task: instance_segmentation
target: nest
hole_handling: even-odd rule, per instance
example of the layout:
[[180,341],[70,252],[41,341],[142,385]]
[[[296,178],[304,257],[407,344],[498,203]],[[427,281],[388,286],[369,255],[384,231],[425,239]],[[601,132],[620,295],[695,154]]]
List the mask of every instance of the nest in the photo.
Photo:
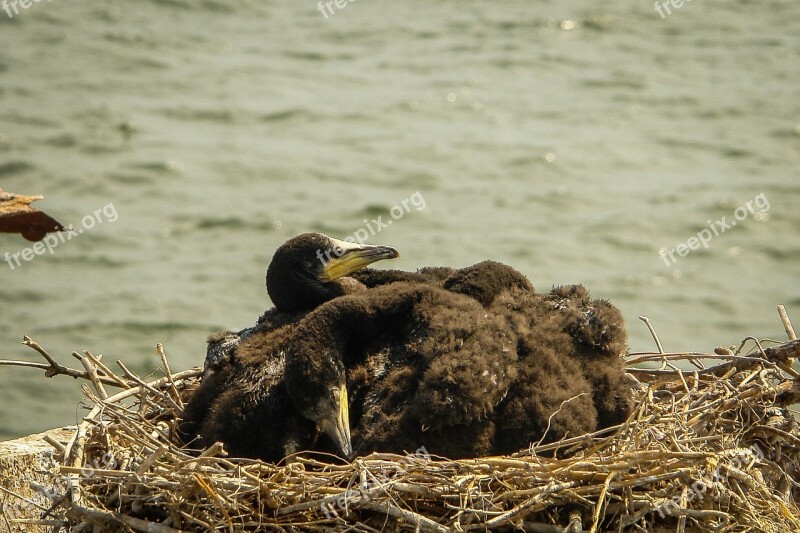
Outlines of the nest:
[[[173,374],[159,344],[165,376],[146,382],[118,363],[123,372],[117,374],[92,353],[76,354],[85,370],[64,368],[29,337],[24,342],[41,353],[48,363],[28,363],[46,370],[48,375],[65,374],[83,378],[90,411],[67,443],[52,442],[60,449],[60,470],[52,473],[51,508],[45,513],[16,523],[37,523],[79,531],[146,531],[150,532],[286,530],[349,531],[421,531],[522,530],[534,532],[625,531],[751,531],[784,532],[800,530],[800,429],[787,406],[800,399],[800,383],[789,364],[800,352],[800,340],[767,347],[756,339],[748,338],[736,349],[717,349],[715,353],[641,353],[627,355],[637,405],[627,423],[601,431],[523,450],[514,455],[454,461],[432,456],[423,448],[402,455],[374,454],[348,463],[326,455],[299,454],[278,465],[227,457],[220,443],[200,452],[180,447],[174,433],[184,403],[201,376],[199,368]],[[106,389],[114,385],[122,391],[110,396]],[[651,362],[650,369],[632,366]]]

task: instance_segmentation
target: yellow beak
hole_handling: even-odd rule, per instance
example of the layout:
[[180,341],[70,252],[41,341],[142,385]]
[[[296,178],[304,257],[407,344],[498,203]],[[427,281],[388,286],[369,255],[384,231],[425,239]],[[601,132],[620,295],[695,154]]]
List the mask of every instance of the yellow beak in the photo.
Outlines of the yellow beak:
[[397,250],[388,246],[383,246],[356,244],[332,238],[334,244],[330,250],[324,251],[324,265],[318,279],[326,283],[342,277],[359,270],[379,260],[396,258],[400,255]]
[[331,417],[324,420],[320,423],[320,427],[334,442],[344,457],[349,458],[353,453],[351,441],[349,418],[348,395],[347,390],[345,386],[340,386],[335,392],[336,413],[335,418]]

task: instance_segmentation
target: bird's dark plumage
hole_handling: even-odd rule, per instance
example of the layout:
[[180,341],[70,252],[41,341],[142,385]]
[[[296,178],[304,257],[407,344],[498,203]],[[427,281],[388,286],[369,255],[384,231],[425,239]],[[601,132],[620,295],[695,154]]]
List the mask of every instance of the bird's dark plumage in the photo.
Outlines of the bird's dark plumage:
[[[553,292],[542,295],[514,289],[503,294],[495,301],[490,310],[504,317],[517,337],[517,349],[519,357],[519,376],[510,389],[496,416],[497,428],[495,446],[495,453],[509,453],[539,442],[547,443],[566,437],[593,431],[599,427],[598,411],[595,405],[598,392],[592,384],[591,368],[583,363],[576,350],[577,340],[573,337],[571,317],[565,317],[553,300]],[[621,352],[605,361],[619,374],[623,374]],[[613,423],[623,422],[623,417]]]
[[[630,410],[630,394],[620,357],[626,344],[620,313],[604,301],[592,301],[582,286],[561,287],[542,295],[535,294],[525,280],[511,274],[504,289],[495,290],[487,313],[475,303],[488,302],[490,298],[467,298],[428,286],[400,284],[391,289],[333,301],[327,307],[342,305],[355,298],[366,299],[377,312],[370,313],[363,309],[338,326],[345,330],[355,324],[359,332],[369,331],[369,325],[399,329],[399,333],[365,349],[370,355],[363,361],[346,362],[351,378],[348,388],[358,395],[359,411],[354,411],[353,446],[358,454],[373,451],[403,452],[424,445],[429,452],[455,458],[516,451],[538,441],[549,442],[622,422]],[[472,417],[460,418],[459,404],[481,406],[483,416],[473,411]],[[329,336],[319,331],[306,336],[306,344]],[[431,366],[422,372],[414,362],[429,361]],[[486,376],[493,378],[491,387],[480,381]],[[502,374],[491,371],[498,364],[504,365]],[[431,295],[416,302],[419,292]],[[381,324],[391,316],[391,326]],[[481,287],[480,282],[463,286]]]
[[207,339],[206,369],[212,371],[229,363],[235,347],[255,331],[266,331],[288,323],[295,322],[306,313],[320,304],[338,296],[363,291],[367,286],[348,276],[376,261],[389,258],[395,258],[399,255],[393,247],[357,244],[332,238],[320,233],[305,233],[290,239],[277,249],[267,269],[266,278],[267,293],[275,306],[263,314],[255,325],[236,332],[226,331],[213,334]]
[[[267,291],[276,306],[262,314],[255,326],[236,332],[220,332],[209,337],[205,365],[205,379],[194,394],[183,415],[183,421],[179,429],[185,442],[192,441],[199,434],[209,435],[239,438],[239,429],[218,421],[215,427],[209,426],[216,412],[236,411],[237,406],[219,408],[227,391],[231,386],[231,365],[239,353],[245,354],[245,360],[270,334],[295,323],[320,303],[344,294],[356,293],[367,289],[362,283],[348,277],[351,273],[377,260],[398,257],[397,251],[391,247],[356,244],[338,240],[319,233],[308,233],[292,238],[276,250],[266,274]],[[283,364],[268,358],[263,360],[267,374],[259,377],[266,389],[283,389]],[[268,413],[282,413],[287,409],[283,402],[285,395],[278,395],[258,405]],[[236,349],[257,333],[252,343],[241,350]],[[230,434],[224,432],[220,427],[230,430]],[[239,416],[236,421],[247,418]]]
[[491,449],[493,426],[491,414],[516,376],[516,341],[502,320],[487,313],[474,299],[427,285],[406,282],[377,287],[365,293],[338,298],[321,306],[302,320],[293,331],[295,339],[287,343],[286,380],[290,396],[298,406],[313,404],[313,399],[349,377],[348,390],[359,401],[350,401],[353,449],[360,454],[376,451],[400,452],[424,445],[430,452],[455,457],[466,457],[488,453]]
[[630,384],[626,379],[624,366],[620,357],[626,350],[627,337],[622,316],[619,310],[606,300],[593,300],[589,298],[587,290],[581,285],[568,285],[555,288],[548,294],[548,301],[558,313],[572,341],[571,353],[582,369],[592,387],[595,406],[598,414],[598,427],[607,427],[623,422],[632,408]]
[[451,292],[462,294],[477,300],[483,307],[488,307],[494,299],[504,291],[515,287],[528,291],[534,290],[531,283],[524,275],[507,265],[494,261],[487,260],[458,270],[448,267],[424,267],[415,272],[410,272],[395,270],[376,270],[367,268],[352,274],[352,277],[369,288],[400,282],[411,282],[441,287]]
[[518,289],[525,293],[533,292],[533,287],[527,277],[511,267],[495,261],[487,261],[466,267],[454,272],[444,280],[443,287],[447,290],[468,296],[476,300],[485,307],[489,307],[496,298],[505,292],[514,289]]
[[[239,334],[218,337],[236,364],[225,364],[203,382],[186,409],[189,427],[202,435],[204,445],[221,439],[232,454],[274,461],[301,448],[336,451],[344,456],[378,451],[403,453],[424,446],[429,452],[454,458],[513,452],[538,441],[549,442],[622,422],[630,411],[630,394],[620,356],[625,350],[626,336],[619,311],[604,300],[592,300],[581,285],[559,287],[538,295],[524,275],[502,263],[486,261],[466,268],[429,267],[416,272],[361,270],[340,278],[338,286],[312,296],[300,278],[293,278],[294,287],[273,280],[271,292],[281,291],[274,308],[263,315],[256,326]],[[305,263],[300,254],[292,262],[272,260],[278,271],[288,272]],[[302,295],[297,301],[292,295],[295,289]],[[306,247],[305,257],[317,250]]]
[[299,415],[290,400],[284,383],[285,360],[282,349],[294,326],[288,323],[270,331],[251,335],[236,347],[237,363],[224,366],[206,377],[190,400],[184,412],[181,429],[187,442],[199,434],[199,441],[193,443],[195,447],[206,447],[220,440],[232,456],[257,458],[275,462],[292,453],[313,448],[316,444],[319,432],[315,423]]

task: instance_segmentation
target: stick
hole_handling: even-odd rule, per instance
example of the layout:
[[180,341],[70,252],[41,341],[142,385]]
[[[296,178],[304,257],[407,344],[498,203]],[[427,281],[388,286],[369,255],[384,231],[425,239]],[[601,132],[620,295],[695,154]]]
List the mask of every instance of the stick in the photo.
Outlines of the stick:
[[149,533],[184,533],[180,530],[176,529],[157,523],[134,518],[123,514],[97,510],[73,504],[69,512],[75,514],[79,518],[85,518],[93,522],[111,521],[121,523],[137,531]]
[[209,484],[199,475],[195,473],[193,476],[196,482],[214,501],[226,520],[230,533],[234,533],[234,528],[229,514],[226,508],[225,502],[220,498]]
[[789,340],[793,340],[798,339],[794,331],[790,320],[784,306],[782,305],[777,305],[778,312],[786,332]]
[[65,446],[59,442],[49,435],[43,435],[43,440],[55,448],[59,453],[63,454],[65,450]]
[[[97,369],[93,363],[86,357],[78,356],[87,373],[92,384],[102,400],[106,400],[109,396],[98,376]],[[73,353],[74,355],[78,355],[77,353]]]
[[603,487],[598,498],[593,518],[593,523],[589,533],[595,533],[601,521],[601,513],[607,492],[611,483],[617,472],[615,471],[608,476],[603,484]]
[[432,531],[439,533],[445,533],[449,530],[441,525],[412,511],[372,501],[363,501],[353,505],[356,507],[383,513],[406,520],[421,530]]
[[182,411],[184,405],[181,396],[174,382],[171,378],[172,373],[170,367],[168,360],[163,347],[162,343],[157,343],[156,347],[156,351],[159,356],[166,371],[167,378],[170,378],[170,383],[172,391],[174,392],[175,398],[179,405]]
[[[76,379],[82,379],[91,380],[88,372],[78,370],[66,367],[56,362],[48,352],[35,341],[26,335],[23,338],[22,344],[32,348],[44,357],[47,363],[39,363],[26,361],[12,360],[0,360],[0,366],[14,366],[40,369],[45,370],[45,376],[49,378],[59,375],[64,375],[72,377]],[[106,377],[99,377],[100,381],[106,384],[115,385],[114,381]]]
[[[639,316],[638,318],[643,321],[646,325],[652,336],[657,346],[658,351],[662,354],[665,353],[659,338],[649,318],[645,316]],[[690,359],[690,361],[693,365],[699,369],[704,369],[703,365],[694,359]]]
[[90,359],[95,366],[101,370],[110,378],[118,383],[119,387],[124,389],[131,388],[132,385],[126,383],[123,379],[118,376],[112,371],[101,361],[99,356],[94,356],[90,351],[84,351],[84,355]]
[[[0,360],[0,366],[14,366],[40,369],[45,370],[46,377],[53,377],[57,375],[65,375],[77,379],[84,379],[88,380],[89,376],[86,372],[66,367],[59,365],[55,367],[48,363],[42,363],[14,360]],[[104,383],[112,385],[115,383],[114,382],[105,378],[101,378]]]
[[503,525],[518,517],[526,513],[527,510],[554,492],[558,492],[579,486],[581,482],[575,481],[572,481],[564,483],[548,485],[545,489],[513,509],[497,517],[492,519],[481,525],[477,525],[471,529],[482,528],[491,529]]
[[[64,367],[57,363],[50,354],[35,341],[27,335],[23,337],[22,345],[23,344],[32,348],[41,354],[47,361],[53,369],[64,369]],[[47,377],[51,377],[56,374],[48,375],[46,374]]]
[[645,316],[639,316],[638,318],[643,321],[646,325],[652,336],[655,342],[659,352],[663,354],[664,352],[662,345],[656,332],[649,318]]
[[[120,360],[117,360],[117,365],[123,370],[125,377],[126,377],[138,383],[143,388],[157,395],[163,395],[175,410],[179,412],[183,409],[168,395],[165,395],[163,392],[161,393],[129,370]],[[165,383],[172,383],[172,376],[167,376],[163,379]]]

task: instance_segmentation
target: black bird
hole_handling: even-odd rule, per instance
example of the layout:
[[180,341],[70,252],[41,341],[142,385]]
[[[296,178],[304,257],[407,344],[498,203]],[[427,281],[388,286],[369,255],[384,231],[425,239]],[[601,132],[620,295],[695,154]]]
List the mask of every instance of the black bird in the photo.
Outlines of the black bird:
[[[287,344],[286,381],[290,397],[301,414],[324,428],[339,423],[331,439],[339,443],[351,430],[343,426],[342,390],[349,391],[353,449],[358,455],[375,451],[402,453],[423,446],[431,453],[455,458],[514,452],[538,441],[548,442],[593,431],[601,424],[621,423],[629,412],[629,388],[622,379],[624,372],[619,356],[625,340],[620,314],[605,302],[591,302],[582,286],[558,288],[542,296],[515,284],[499,292],[497,302],[486,311],[476,299],[420,283],[406,283],[376,287],[369,292],[333,300],[307,316],[293,332],[297,336]],[[338,451],[345,455],[351,447],[342,444]],[[576,322],[575,309],[581,309],[581,318]]]
[[[257,333],[263,337],[278,331],[295,323],[312,309],[324,301],[346,294],[366,290],[365,286],[346,275],[378,260],[398,257],[397,251],[392,247],[356,244],[338,240],[319,233],[306,233],[291,239],[277,249],[268,268],[266,278],[267,291],[276,306],[263,314],[256,325],[238,332],[223,332],[209,336],[204,380],[193,394],[182,416],[183,420],[179,428],[184,442],[192,442],[199,433],[204,437],[198,444],[211,443],[221,435],[209,418],[213,406],[222,402],[227,389],[232,386],[232,367],[240,363],[236,360],[241,353],[246,361],[254,350],[258,352],[259,362],[263,367],[259,384],[270,399],[259,407],[266,410],[265,418],[269,418],[269,413],[286,413],[285,395],[273,394],[275,390],[283,391],[283,363],[278,352],[265,354],[257,350],[264,339],[254,339],[253,345],[237,350],[242,342]],[[253,456],[253,452],[244,447],[240,452],[246,456]]]
[[632,407],[631,385],[625,374],[625,367],[621,357],[626,351],[627,337],[621,312],[607,300],[590,298],[587,289],[581,285],[566,285],[552,289],[546,298],[553,312],[557,313],[572,341],[572,348],[570,352],[581,367],[583,374],[592,386],[594,403],[598,414],[598,427],[606,427],[618,424],[626,419]]
[[629,414],[632,400],[630,384],[626,379],[622,356],[626,346],[626,336],[620,311],[604,300],[591,300],[583,285],[557,287],[542,295],[517,289],[513,289],[501,295],[489,310],[503,316],[518,338],[519,375],[498,410],[495,453],[509,453],[539,442],[545,443],[622,423]]
[[528,291],[534,291],[530,281],[521,273],[509,266],[495,261],[488,260],[458,270],[448,267],[424,267],[415,272],[395,270],[376,270],[368,268],[353,273],[351,277],[369,288],[400,282],[427,284],[471,297],[485,307],[489,306],[495,298],[505,291],[515,287]]
[[233,350],[236,363],[208,380],[206,407],[199,427],[205,443],[223,440],[232,454],[274,461],[301,449],[334,450],[345,456],[373,451],[402,452],[424,445],[430,452],[456,458],[515,451],[539,440],[547,442],[621,422],[631,406],[620,355],[625,347],[625,334],[620,313],[605,301],[591,301],[582,286],[561,287],[542,295],[535,293],[527,278],[507,265],[488,261],[462,269],[428,268],[413,272],[363,270],[352,274],[354,291],[345,288],[343,297],[332,299],[310,311],[297,311],[285,322],[279,309],[264,322],[270,326],[250,334]]
[[[493,412],[516,377],[516,339],[502,319],[490,314],[474,299],[425,284],[402,282],[376,287],[367,292],[338,298],[319,307],[297,324],[286,344],[286,384],[289,396],[300,414],[313,422],[326,433],[342,455],[380,451],[401,453],[423,445],[432,453],[454,457],[469,457],[488,454],[492,449],[494,429]],[[349,440],[351,424],[353,428],[352,447]]]
[[217,369],[228,363],[235,346],[254,332],[270,330],[286,324],[295,322],[306,313],[320,304],[335,297],[366,289],[362,283],[348,276],[374,262],[399,257],[396,249],[386,246],[364,245],[336,239],[320,233],[305,233],[288,240],[277,249],[268,267],[266,275],[266,288],[274,307],[263,314],[255,325],[236,332],[226,331],[213,334],[207,340],[208,345],[205,366],[207,370]]
[[288,395],[284,379],[285,365],[285,344],[296,325],[286,324],[269,331],[255,333],[244,340],[235,348],[236,363],[226,365],[218,371],[206,376],[186,407],[180,429],[184,442],[195,447],[207,447],[217,441],[223,442],[228,453],[235,457],[248,457],[274,462],[296,452],[315,448],[320,431],[314,422],[299,415]]
[[[436,276],[425,276],[423,269],[416,275],[433,283],[440,281],[442,288],[472,297],[496,314],[505,316],[509,325],[518,337],[519,375],[496,417],[497,431],[494,453],[506,453],[517,450],[535,441],[550,442],[560,438],[618,424],[626,420],[632,405],[632,398],[621,355],[625,353],[627,338],[621,313],[606,300],[591,300],[582,284],[557,287],[543,295],[536,294],[528,279],[510,266],[493,261],[485,261],[475,265],[457,270],[439,269]],[[403,280],[407,273],[389,270],[379,272],[377,276],[384,284],[393,277]],[[372,280],[370,272],[358,272],[356,278]]]
[[[620,357],[625,351],[627,339],[620,311],[604,300],[591,300],[586,289],[581,284],[558,287],[544,295],[534,295],[534,290],[527,277],[508,265],[493,261],[485,261],[457,270],[444,267],[427,267],[414,273],[391,270],[376,271],[368,269],[354,274],[354,277],[369,287],[399,281],[412,281],[440,286],[447,290],[472,297],[488,309],[499,297],[503,302],[493,311],[508,315],[510,323],[540,323],[542,317],[548,317],[549,331],[535,331],[533,345],[543,350],[545,345],[558,342],[569,343],[558,351],[578,358],[582,373],[593,387],[593,395],[600,428],[615,425],[625,419],[630,408],[631,400],[629,383],[624,376],[624,370]],[[524,346],[520,346],[524,354],[530,351]],[[532,335],[526,331],[523,337]],[[560,387],[568,392],[570,388]]]
[[267,270],[266,279],[267,291],[276,308],[284,312],[292,312],[308,310],[336,297],[352,292],[355,282],[347,276],[379,260],[399,257],[397,250],[389,246],[358,244],[332,238],[320,233],[306,233],[291,239],[278,248]]

